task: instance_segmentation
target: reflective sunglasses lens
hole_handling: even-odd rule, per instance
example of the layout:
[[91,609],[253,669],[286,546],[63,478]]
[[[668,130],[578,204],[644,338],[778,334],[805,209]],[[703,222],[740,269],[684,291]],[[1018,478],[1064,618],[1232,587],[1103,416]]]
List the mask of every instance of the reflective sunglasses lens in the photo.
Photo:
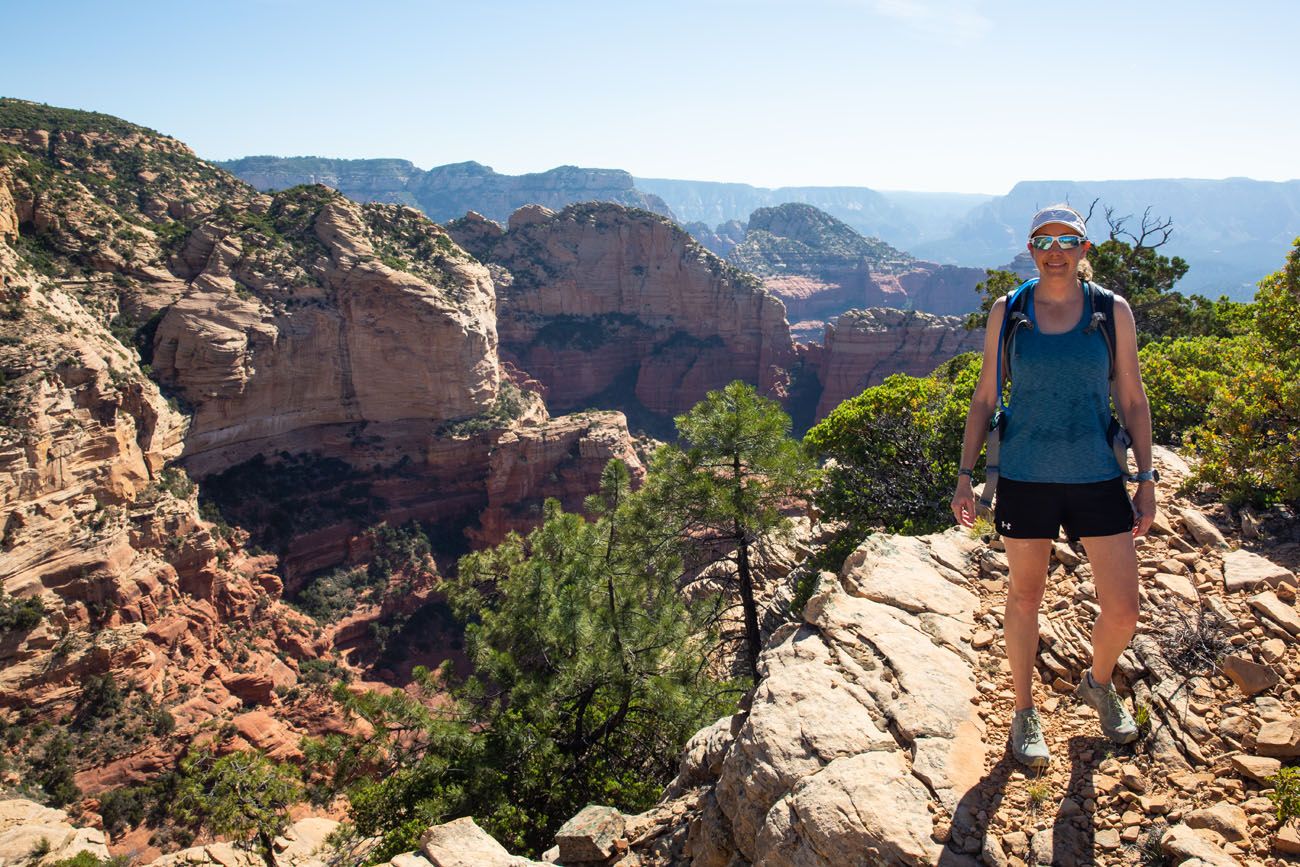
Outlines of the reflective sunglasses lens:
[[1064,250],[1070,250],[1079,246],[1084,240],[1081,236],[1075,235],[1065,235],[1063,236],[1036,236],[1030,239],[1031,245],[1036,249],[1043,251],[1050,250],[1054,243],[1058,244]]

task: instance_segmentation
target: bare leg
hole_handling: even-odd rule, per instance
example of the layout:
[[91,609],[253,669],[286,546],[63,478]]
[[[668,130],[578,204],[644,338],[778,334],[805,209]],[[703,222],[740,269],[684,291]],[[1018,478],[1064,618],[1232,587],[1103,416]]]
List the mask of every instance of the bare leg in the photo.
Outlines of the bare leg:
[[1092,628],[1093,652],[1092,676],[1095,683],[1104,684],[1110,681],[1115,664],[1134,634],[1139,611],[1138,570],[1136,554],[1131,533],[1126,532],[1110,536],[1082,538],[1092,568],[1094,581],[1101,612]]
[[1015,709],[1019,711],[1033,706],[1032,681],[1039,638],[1038,617],[1045,586],[1052,541],[1043,539],[1004,539],[1010,572],[1004,621],[1004,633],[1008,662],[1011,669],[1016,699]]

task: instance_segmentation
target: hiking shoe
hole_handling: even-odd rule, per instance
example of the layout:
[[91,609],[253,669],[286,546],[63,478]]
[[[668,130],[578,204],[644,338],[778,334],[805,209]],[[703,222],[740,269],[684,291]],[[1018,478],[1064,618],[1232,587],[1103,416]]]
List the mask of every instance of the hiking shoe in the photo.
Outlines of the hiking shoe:
[[1047,767],[1049,760],[1049,753],[1042,731],[1041,721],[1035,708],[1031,707],[1014,713],[1010,735],[1012,751],[1016,759],[1033,769],[1041,769]]
[[1127,744],[1137,739],[1138,735],[1137,725],[1124,706],[1112,684],[1099,685],[1092,679],[1090,671],[1086,671],[1085,676],[1075,690],[1075,696],[1092,707],[1097,711],[1103,733],[1116,744]]

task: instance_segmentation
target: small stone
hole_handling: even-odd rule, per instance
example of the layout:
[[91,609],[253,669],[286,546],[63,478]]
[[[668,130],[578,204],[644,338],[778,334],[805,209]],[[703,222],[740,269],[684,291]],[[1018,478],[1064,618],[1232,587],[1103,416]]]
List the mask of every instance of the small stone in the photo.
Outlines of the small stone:
[[1121,841],[1119,832],[1114,829],[1106,829],[1097,832],[1094,838],[1095,845],[1105,851],[1112,851],[1119,848]]
[[1082,558],[1078,555],[1066,544],[1058,541],[1053,543],[1052,548],[1052,552],[1058,561],[1067,568],[1071,568],[1078,565],[1082,562]]
[[1159,564],[1159,568],[1162,573],[1184,576],[1188,575],[1190,570],[1183,562],[1171,557],[1161,561]]
[[1169,806],[1168,798],[1163,795],[1143,795],[1138,798],[1138,805],[1142,812],[1148,815],[1159,815],[1169,812]]
[[1274,591],[1266,591],[1255,596],[1249,598],[1248,602],[1251,608],[1267,617],[1281,626],[1293,636],[1300,635],[1300,617],[1294,605],[1282,602]]
[[1284,759],[1300,757],[1300,717],[1287,720],[1267,722],[1260,728],[1256,738],[1256,752],[1262,756]]
[[1158,508],[1150,529],[1154,535],[1165,536],[1170,536],[1174,535],[1174,531],[1165,513]]
[[1006,833],[1001,836],[1001,843],[1004,850],[1012,855],[1021,858],[1028,854],[1029,848],[1029,837],[1024,831],[1014,831]]
[[1127,764],[1121,767],[1121,782],[1129,789],[1139,794],[1146,793],[1148,789],[1147,782],[1140,769],[1131,764]]
[[1252,695],[1272,687],[1280,681],[1278,675],[1267,666],[1259,664],[1243,656],[1231,655],[1224,658],[1221,665],[1223,671],[1245,695]]
[[1137,824],[1132,824],[1124,827],[1121,833],[1121,840],[1125,843],[1135,843],[1141,837],[1141,826]]
[[1204,773],[1182,772],[1171,774],[1168,778],[1169,783],[1186,792],[1195,792],[1215,779],[1214,774]]
[[972,647],[976,649],[982,649],[990,646],[993,642],[995,637],[993,632],[989,630],[980,630],[974,633],[972,640]]
[[614,807],[590,805],[564,823],[556,835],[556,843],[560,849],[560,862],[604,861],[614,855],[616,842],[625,835],[625,816]]
[[1191,507],[1181,509],[1179,513],[1183,520],[1184,526],[1190,536],[1195,540],[1198,545],[1207,545],[1218,548],[1228,548],[1227,544],[1221,532],[1204,514]]
[[1009,862],[1000,842],[993,834],[987,832],[984,836],[981,848],[981,855],[983,862],[991,867],[1007,867]]
[[1145,821],[1145,817],[1139,812],[1127,809],[1121,817],[1121,823],[1125,826],[1136,825]]
[[1161,850],[1166,856],[1170,856],[1178,863],[1192,859],[1197,859],[1205,865],[1231,867],[1236,864],[1235,860],[1213,841],[1214,832],[1206,830],[1198,831],[1183,824],[1176,824],[1167,829],[1160,839]]
[[1196,603],[1199,597],[1195,586],[1190,579],[1185,576],[1163,572],[1155,575],[1154,580],[1158,586],[1189,603]]
[[1058,693],[1065,694],[1073,693],[1074,685],[1060,677],[1056,677],[1052,683],[1052,689]]
[[1247,840],[1249,836],[1249,828],[1245,812],[1239,807],[1226,803],[1219,803],[1212,806],[1192,811],[1184,820],[1189,827],[1213,830],[1226,840],[1233,841]]
[[1260,654],[1266,663],[1276,663],[1284,656],[1286,649],[1286,644],[1279,638],[1274,638],[1262,642],[1259,647]]
[[1092,781],[1094,790],[1101,794],[1109,796],[1114,795],[1122,786],[1121,781],[1115,777],[1105,774],[1095,774]]
[[1279,830],[1274,838],[1273,847],[1275,851],[1282,854],[1293,855],[1300,854],[1300,828],[1293,824],[1288,824]]

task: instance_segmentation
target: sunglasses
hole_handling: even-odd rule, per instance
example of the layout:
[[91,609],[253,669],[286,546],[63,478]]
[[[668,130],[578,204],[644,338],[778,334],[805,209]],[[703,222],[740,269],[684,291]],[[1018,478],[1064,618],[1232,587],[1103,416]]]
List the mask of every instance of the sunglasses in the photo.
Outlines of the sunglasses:
[[1054,244],[1058,244],[1062,250],[1071,250],[1086,242],[1088,238],[1078,235],[1063,235],[1061,236],[1036,236],[1029,239],[1030,246],[1040,251],[1049,251]]

